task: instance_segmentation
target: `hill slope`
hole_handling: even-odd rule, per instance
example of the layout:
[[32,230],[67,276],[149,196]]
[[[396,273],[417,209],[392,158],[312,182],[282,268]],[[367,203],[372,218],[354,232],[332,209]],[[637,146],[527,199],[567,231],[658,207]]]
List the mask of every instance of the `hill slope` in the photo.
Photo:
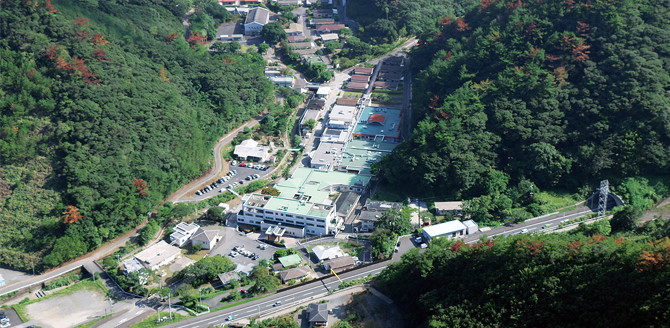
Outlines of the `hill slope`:
[[0,264],[26,270],[46,256],[43,265],[50,266],[82,254],[138,224],[155,205],[189,179],[197,176],[208,167],[214,141],[227,130],[260,113],[268,102],[273,87],[263,76],[263,59],[257,54],[211,56],[197,41],[192,46],[184,40],[181,21],[189,2],[176,0],[140,1],[58,1],[8,0],[0,3],[0,229]]
[[461,199],[491,193],[491,182],[497,176],[513,185],[525,180],[543,188],[568,187],[573,189],[607,178],[668,173],[670,166],[670,64],[670,1],[483,1],[460,18],[446,17],[440,20],[438,33],[424,34],[412,54],[415,73],[414,105],[421,119],[412,138],[401,145],[378,165],[379,172],[391,185],[414,195],[438,195],[445,198]]

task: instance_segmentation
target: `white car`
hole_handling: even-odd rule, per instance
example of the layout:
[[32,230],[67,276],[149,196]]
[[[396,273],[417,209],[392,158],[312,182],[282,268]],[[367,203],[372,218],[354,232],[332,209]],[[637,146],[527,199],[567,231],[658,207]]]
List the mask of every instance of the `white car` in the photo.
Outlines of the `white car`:
[[413,240],[417,243],[421,243],[423,241],[422,237],[418,237]]
[[529,232],[529,230],[525,228],[523,229],[518,233],[520,234],[524,234]]

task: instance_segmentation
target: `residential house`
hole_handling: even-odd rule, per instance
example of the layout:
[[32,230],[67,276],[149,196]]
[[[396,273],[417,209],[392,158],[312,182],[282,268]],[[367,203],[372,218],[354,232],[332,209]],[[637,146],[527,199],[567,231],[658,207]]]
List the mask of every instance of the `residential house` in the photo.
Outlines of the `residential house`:
[[[346,89],[356,91],[364,91],[368,89],[369,84],[365,82],[348,82],[346,88]],[[375,82],[375,86],[377,83],[379,82]]]
[[238,273],[234,271],[230,271],[232,272],[225,272],[218,275],[218,279],[219,279],[222,285],[227,285],[231,283],[233,281],[239,281],[240,277]]
[[342,29],[346,27],[344,24],[323,24],[325,25],[320,25],[316,26],[315,30],[317,34],[336,33],[340,31]]
[[357,218],[360,223],[360,230],[366,232],[375,230],[374,229],[375,224],[379,218],[381,218],[382,214],[387,211],[392,209],[396,209],[400,210],[403,204],[395,202],[374,201],[367,199]]
[[289,24],[289,28],[285,29],[285,32],[287,36],[300,36],[304,35],[304,25],[301,23],[299,23],[292,22]]
[[266,9],[261,7],[256,7],[249,10],[244,23],[245,35],[259,35],[263,28],[269,21],[269,16],[270,12]]
[[435,210],[437,215],[445,215],[448,213],[452,214],[456,216],[462,216],[463,213],[462,210],[463,203],[460,201],[447,201],[443,202],[435,202],[434,204]]
[[335,20],[332,18],[316,18],[309,21],[310,25],[326,25],[331,24],[329,25],[335,24]]
[[375,81],[373,86],[375,90],[379,89],[392,90],[397,90],[398,86],[398,83],[396,82],[376,81]]
[[334,14],[332,9],[317,9],[312,11],[312,15],[315,17],[333,17]]
[[298,42],[302,42],[306,40],[307,38],[303,35],[296,35],[294,36],[288,36],[288,39],[289,43]]
[[372,67],[360,67],[360,66],[354,68],[354,74],[361,75],[372,75],[374,71],[374,68]]
[[328,316],[327,303],[313,303],[308,305],[307,314],[308,321],[311,326],[327,326]]
[[379,81],[394,82],[398,82],[403,80],[403,76],[401,73],[391,72],[380,72],[377,77],[378,82]]
[[313,48],[315,47],[314,43],[310,42],[293,42],[295,43],[290,43],[289,46],[292,49],[298,50],[302,49],[306,49]]
[[353,75],[350,77],[350,81],[353,82],[362,82],[366,83],[370,81],[370,76],[368,75]]
[[154,245],[133,256],[146,268],[152,270],[157,270],[161,266],[165,265],[173,261],[182,254],[180,248],[168,244],[162,240]]
[[454,220],[447,222],[425,227],[423,229],[423,236],[425,241],[430,241],[435,238],[446,238],[450,240],[453,239],[464,238],[466,231],[467,227],[462,223],[458,220]]
[[292,254],[290,255],[278,258],[278,260],[282,265],[284,268],[288,268],[288,267],[300,264],[302,261],[302,257],[298,254]]
[[128,259],[124,260],[123,265],[123,269],[125,274],[127,274],[138,271],[142,269],[144,269],[144,267],[135,257]]
[[213,249],[213,248],[222,238],[221,232],[218,230],[203,230],[201,227],[193,236],[191,239],[192,246],[195,246],[199,244],[202,245],[202,249],[209,250]]
[[252,139],[248,139],[243,141],[240,145],[235,146],[234,151],[234,155],[238,157],[239,159],[244,160],[260,161],[261,162],[267,160],[269,153],[269,148],[263,147],[259,147],[257,142]]
[[295,78],[292,76],[273,76],[269,77],[269,79],[274,84],[280,87],[284,87],[293,88],[295,82]]
[[331,90],[330,87],[322,86],[320,86],[317,90],[315,94],[315,97],[319,99],[327,99],[329,95]]
[[355,267],[355,262],[352,257],[347,255],[347,256],[340,257],[324,261],[324,268],[328,271],[333,271],[338,272],[350,269]]
[[339,35],[336,33],[325,33],[327,34],[323,34],[320,36],[322,40],[324,43],[330,41],[339,41]]
[[321,245],[316,245],[312,250],[312,251],[318,262],[321,262],[332,259],[345,256],[339,246],[325,247]]
[[294,279],[300,279],[305,277],[310,274],[311,270],[312,269],[308,266],[302,266],[298,267],[285,270],[279,272],[282,283],[286,283]]
[[357,106],[358,104],[359,99],[357,98],[338,98],[336,101],[336,105],[347,106]]
[[[303,62],[310,62],[308,56],[311,55],[315,54],[319,49],[315,48],[309,48],[307,49],[302,49],[292,50],[292,52],[297,53],[301,56]],[[316,56],[314,57],[319,58],[319,61],[323,63],[323,61],[324,60],[320,59],[320,56]]]
[[181,222],[173,228],[173,232],[170,237],[171,244],[177,245],[178,247],[182,247],[188,240],[200,227],[199,225],[194,223],[189,223]]

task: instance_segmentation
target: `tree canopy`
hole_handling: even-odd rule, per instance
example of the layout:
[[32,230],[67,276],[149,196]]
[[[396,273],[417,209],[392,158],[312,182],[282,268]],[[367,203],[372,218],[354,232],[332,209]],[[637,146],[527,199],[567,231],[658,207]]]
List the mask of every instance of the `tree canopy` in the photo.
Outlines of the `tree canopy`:
[[[200,176],[210,166],[212,146],[222,134],[265,110],[272,93],[272,85],[263,75],[264,62],[259,54],[209,54],[201,44],[207,38],[184,39],[183,14],[190,4],[180,0],[158,0],[151,3],[100,1],[95,5],[63,0],[47,6],[44,2],[10,0],[0,3],[0,126],[0,208],[0,264],[19,269],[42,268],[40,259],[47,254],[54,253],[44,264],[50,266],[80,255],[137,226],[160,201],[190,179]],[[201,11],[216,20],[226,19],[224,14],[220,17],[208,7]],[[77,208],[78,216],[64,216],[69,206]]]

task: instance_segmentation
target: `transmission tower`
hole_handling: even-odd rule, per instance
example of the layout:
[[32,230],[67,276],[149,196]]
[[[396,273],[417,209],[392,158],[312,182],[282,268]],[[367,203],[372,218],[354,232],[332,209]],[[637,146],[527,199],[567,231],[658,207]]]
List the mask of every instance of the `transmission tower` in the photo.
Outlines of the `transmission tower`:
[[598,216],[600,217],[604,216],[607,208],[607,202],[609,191],[609,184],[608,180],[602,180],[600,183],[600,187],[598,212]]

